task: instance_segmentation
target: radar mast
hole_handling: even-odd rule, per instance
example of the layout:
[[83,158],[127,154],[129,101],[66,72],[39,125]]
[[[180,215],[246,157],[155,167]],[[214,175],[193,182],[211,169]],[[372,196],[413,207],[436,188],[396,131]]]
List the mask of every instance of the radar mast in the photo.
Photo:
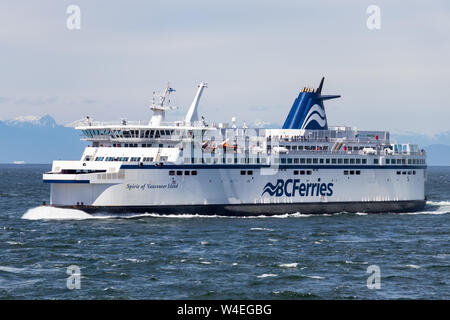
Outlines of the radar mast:
[[178,108],[174,106],[170,106],[170,93],[177,91],[170,87],[170,83],[167,83],[166,90],[165,88],[164,93],[158,95],[154,90],[153,95],[152,104],[149,108],[153,111],[153,115],[150,121],[150,125],[155,126],[159,126],[165,119],[165,113],[166,111]]

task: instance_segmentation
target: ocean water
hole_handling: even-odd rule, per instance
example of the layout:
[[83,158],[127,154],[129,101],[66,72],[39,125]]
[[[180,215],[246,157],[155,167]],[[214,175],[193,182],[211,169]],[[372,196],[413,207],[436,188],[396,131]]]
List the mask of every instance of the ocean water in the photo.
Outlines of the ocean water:
[[[43,165],[0,165],[0,299],[413,299],[450,299],[450,167],[429,167],[426,189],[429,201],[423,212],[404,214],[351,214],[345,213],[323,216],[312,216],[298,214],[250,218],[203,217],[192,215],[169,217],[152,214],[120,216],[93,216],[77,210],[67,210],[38,207],[44,201],[48,201],[50,187],[42,182],[42,173],[51,167]],[[366,272],[374,265],[380,269],[380,289],[368,289],[367,278],[373,274]],[[76,265],[82,274],[70,283],[81,284],[79,289],[68,289],[68,267]]]

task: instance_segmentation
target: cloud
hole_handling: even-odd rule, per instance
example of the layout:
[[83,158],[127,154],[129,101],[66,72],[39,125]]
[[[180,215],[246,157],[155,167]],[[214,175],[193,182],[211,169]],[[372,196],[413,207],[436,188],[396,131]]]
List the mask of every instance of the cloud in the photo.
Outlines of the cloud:
[[99,103],[99,101],[92,99],[84,99],[79,102],[81,103],[88,104],[92,104]]
[[406,4],[380,0],[382,26],[380,31],[370,31],[365,27],[367,3],[355,0],[339,2],[329,1],[300,2],[296,1],[230,1],[222,2],[200,1],[172,1],[170,6],[166,1],[135,1],[119,2],[78,0],[82,16],[81,31],[70,31],[65,28],[66,8],[72,1],[40,1],[39,6],[20,2],[0,3],[0,40],[3,60],[0,81],[1,94],[10,99],[1,101],[0,117],[12,117],[29,113],[34,106],[44,113],[51,113],[59,122],[66,123],[90,114],[98,119],[112,120],[122,117],[145,120],[152,116],[148,108],[152,90],[162,88],[169,79],[177,90],[173,103],[181,108],[167,117],[177,120],[187,109],[194,96],[197,83],[206,80],[210,83],[200,103],[200,111],[213,121],[228,121],[233,114],[243,121],[257,118],[282,124],[300,88],[306,85],[316,87],[321,77],[326,76],[324,92],[342,94],[341,100],[326,102],[330,123],[356,126],[369,129],[420,129],[429,133],[448,129],[450,91],[445,88],[450,81],[449,57],[450,53],[450,16],[446,1],[436,1],[425,6],[419,1],[411,1]]
[[58,100],[54,97],[42,98],[43,97],[38,97],[36,98],[20,98],[14,101],[15,104],[22,104],[35,106],[39,106],[51,104],[53,104]]

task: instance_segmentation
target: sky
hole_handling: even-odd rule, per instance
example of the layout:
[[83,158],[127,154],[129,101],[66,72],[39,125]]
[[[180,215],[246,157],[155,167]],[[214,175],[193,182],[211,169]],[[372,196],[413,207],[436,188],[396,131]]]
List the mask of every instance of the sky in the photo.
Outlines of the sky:
[[[300,89],[305,86],[317,87],[322,76],[326,77],[323,94],[340,94],[343,98],[325,102],[329,124],[355,126],[361,129],[434,134],[450,130],[450,1],[364,1],[360,0],[326,1],[237,1],[233,0],[221,1],[143,1],[136,0],[118,1],[88,0],[56,1],[5,1],[0,2],[0,120],[22,116],[51,114],[58,123],[65,124],[89,115],[97,120],[111,121],[126,118],[130,120],[148,120],[152,116],[149,107],[154,89],[162,90],[168,81],[177,91],[171,101],[180,108],[167,115],[168,120],[178,120],[183,118],[195,94],[197,84],[204,80],[209,83],[200,103],[200,113],[210,121],[230,122],[234,115],[239,123],[259,120],[282,125]],[[81,29],[69,30],[66,25],[69,16],[66,12],[68,5],[79,5],[81,12]],[[365,12],[370,4],[380,7],[381,29],[368,30],[366,22],[370,15]]]

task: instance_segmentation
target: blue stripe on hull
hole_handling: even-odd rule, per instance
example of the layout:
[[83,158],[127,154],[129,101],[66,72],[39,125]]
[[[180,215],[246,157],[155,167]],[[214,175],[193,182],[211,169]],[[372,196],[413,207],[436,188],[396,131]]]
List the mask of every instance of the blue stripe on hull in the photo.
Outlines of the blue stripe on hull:
[[298,164],[273,166],[257,164],[251,165],[246,165],[232,164],[228,165],[224,164],[219,165],[215,164],[207,165],[209,164],[184,164],[182,165],[141,165],[143,166],[135,165],[122,165],[121,169],[194,169],[259,169],[264,168],[271,169],[269,168],[290,169],[359,169],[397,169],[401,170],[414,169],[426,169],[428,166],[408,165],[409,166],[404,165],[400,166],[396,165],[309,165],[311,164],[303,165],[296,165]]
[[43,180],[44,183],[61,183],[78,184],[89,184],[90,182],[90,180]]

